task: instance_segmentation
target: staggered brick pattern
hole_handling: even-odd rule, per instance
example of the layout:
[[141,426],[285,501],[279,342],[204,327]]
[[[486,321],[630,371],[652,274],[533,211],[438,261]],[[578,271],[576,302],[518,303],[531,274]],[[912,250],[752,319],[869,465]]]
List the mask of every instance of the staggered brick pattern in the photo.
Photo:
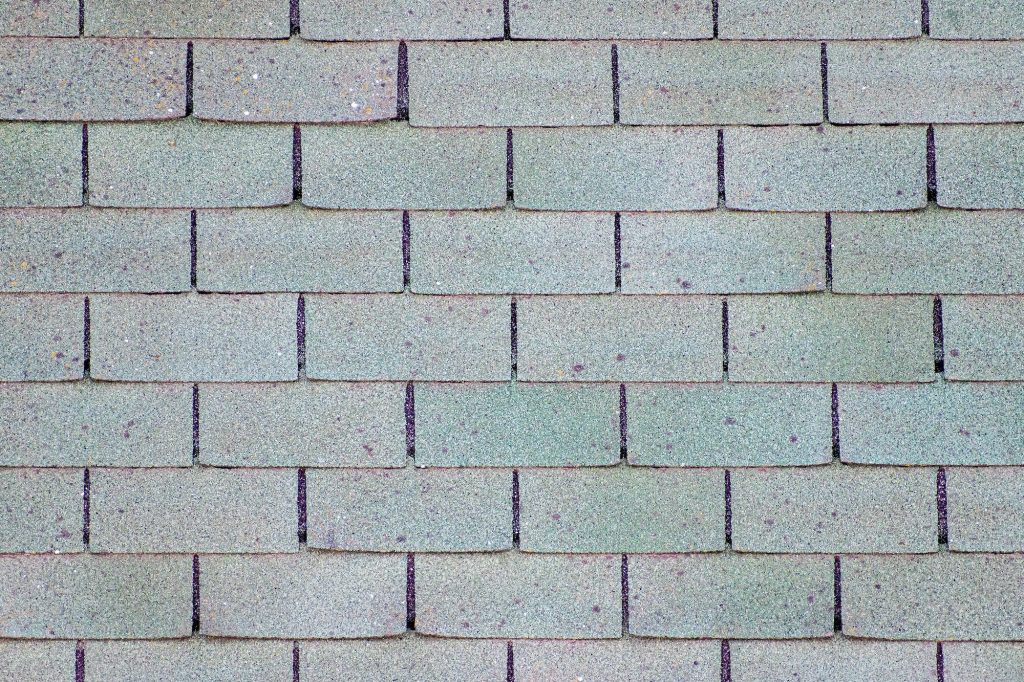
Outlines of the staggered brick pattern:
[[1024,3],[1013,0],[203,0],[0,0],[0,679],[24,682],[791,682],[1018,682],[1024,678]]

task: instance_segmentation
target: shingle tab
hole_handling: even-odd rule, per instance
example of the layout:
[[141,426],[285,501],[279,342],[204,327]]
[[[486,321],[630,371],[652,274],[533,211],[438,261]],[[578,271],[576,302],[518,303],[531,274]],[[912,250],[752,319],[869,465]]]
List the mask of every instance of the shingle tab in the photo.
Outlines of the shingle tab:
[[90,203],[103,206],[152,207],[203,207],[268,206],[288,203],[292,196],[292,131],[284,126],[248,126],[197,122],[188,119],[171,123],[97,124],[90,126]]
[[185,468],[149,470],[121,469],[102,469],[92,472],[90,506],[92,523],[90,550],[109,553],[216,552],[285,552],[298,550],[296,492],[296,475],[290,470]]
[[543,641],[515,642],[514,647],[515,681],[520,682],[547,682],[551,680],[614,680],[618,682],[719,682],[720,646],[717,641],[680,641],[650,640],[634,638],[628,640],[596,641]]
[[504,550],[512,547],[512,474],[502,470],[467,470],[450,469],[420,470],[407,467],[401,470],[333,471],[314,470],[307,473],[308,539],[310,547],[347,551],[451,552]]
[[935,126],[937,201],[940,206],[955,208],[989,209],[1006,208],[1024,209],[1024,175],[1020,171],[1024,161],[1024,134],[1021,127],[1012,125],[956,126]]
[[104,295],[91,297],[92,369],[96,379],[124,381],[267,381],[295,379],[297,375],[296,296],[267,294],[240,296],[216,295],[160,295],[156,296]]
[[300,666],[302,678],[305,682],[335,682],[342,679],[348,682],[379,682],[384,679],[393,682],[475,682],[504,679],[506,672],[506,643],[493,640],[450,640],[434,638],[414,637],[416,638],[338,642],[304,642],[300,648]]
[[913,553],[938,551],[935,471],[921,468],[903,469],[835,465],[794,469],[762,469],[733,471],[731,477],[732,538],[734,550],[752,552],[847,553]]
[[821,464],[831,460],[830,390],[822,385],[727,384],[673,386],[632,385],[628,387],[628,457],[630,464],[660,466],[761,466]]
[[520,472],[521,548],[528,552],[685,552],[722,550],[725,546],[724,525],[724,477],[721,471],[654,470],[631,467],[615,467],[602,469],[550,470],[527,470]]
[[639,636],[697,638],[768,638],[773,639],[827,637],[833,634],[833,559],[825,556],[743,555],[716,555],[684,554],[655,556],[634,556],[629,558],[630,598],[630,633]]
[[324,208],[411,209],[458,209],[498,207],[506,202],[506,136],[504,131],[487,129],[414,129],[401,121],[362,126],[307,126],[302,128],[303,158],[303,204]]
[[116,384],[88,382],[52,384],[37,383],[15,384],[0,384],[0,466],[170,466],[191,464],[192,445],[191,390],[186,385]]
[[216,466],[402,467],[406,462],[405,384],[376,382],[363,384],[352,383],[291,382],[270,384],[211,384],[200,387],[199,456],[201,463]]
[[843,589],[843,632],[849,636],[882,639],[973,640],[1020,640],[1024,635],[1019,606],[1024,596],[1024,558],[1018,556],[944,553],[916,556],[870,556],[844,557],[842,565]]
[[977,296],[973,297],[950,296],[943,299],[944,337],[946,354],[945,367],[946,377],[953,380],[1024,380],[1024,297]]
[[83,555],[0,556],[0,636],[14,638],[53,639],[93,638],[98,639],[125,639],[187,637],[190,632],[191,610],[191,556],[93,556]]
[[288,642],[262,642],[198,639],[180,641],[88,642],[86,650],[85,682],[135,682],[139,680],[150,682],[172,682],[185,679],[194,682],[292,682],[292,644]]
[[955,468],[947,471],[947,506],[949,533],[949,548],[954,551],[975,552],[1015,552],[1024,551],[1024,470],[1017,468]]
[[197,215],[197,286],[204,291],[240,291],[253,292],[286,291],[394,292],[402,290],[402,267],[401,216],[397,213],[310,210],[296,204],[286,208],[203,211]]
[[825,253],[824,216],[812,214],[751,213],[734,211],[715,211],[696,213],[625,213],[621,217],[622,292],[627,293],[760,293],[823,290],[825,285]]
[[847,39],[915,37],[921,34],[921,6],[917,0],[847,0],[838,4],[832,0],[804,0],[797,2],[790,0],[767,2],[760,0],[719,0],[719,37],[727,39]]
[[709,209],[717,205],[716,188],[715,133],[711,129],[648,127],[593,127],[568,129],[557,128],[516,130],[513,135],[514,183],[516,205],[521,208],[550,210],[623,211],[651,211]]
[[729,299],[729,378],[736,381],[804,381],[872,382],[934,381],[931,301],[924,297],[844,297],[828,295],[797,297],[775,296],[737,296]]
[[0,553],[67,552],[82,551],[83,489],[83,473],[76,469],[41,470],[31,469],[0,469]]
[[203,119],[255,122],[270,121],[347,122],[395,118],[397,110],[397,44],[317,43],[296,40],[285,42],[220,41],[196,42],[194,51],[195,95],[195,117]]
[[[798,679],[813,682],[862,682],[866,680],[885,680],[889,682],[936,682],[936,656],[934,643],[916,642],[852,641],[837,638],[829,641],[732,641],[730,649],[732,682],[791,682]],[[955,678],[948,677],[948,660],[947,656],[947,680],[955,682]]]
[[423,3],[418,0],[365,0],[357,3],[350,0],[300,0],[301,31],[304,38],[315,40],[467,40],[502,37],[503,9],[489,0],[466,0]]
[[615,286],[614,222],[613,215],[517,211],[505,210],[480,212],[417,212],[410,215],[411,243],[411,287],[416,293],[605,293],[613,291]]
[[612,77],[609,46],[604,43],[535,41],[503,41],[466,43],[413,43],[409,49],[409,121],[414,126],[570,126],[612,124],[613,120]]
[[82,125],[69,123],[0,123],[0,207],[16,206],[49,207],[78,206],[82,204]]
[[59,680],[73,680],[75,675],[75,643],[70,641],[46,642],[28,642],[6,641],[0,643],[0,678],[20,682],[53,682]]
[[416,426],[416,464],[423,466],[559,466],[614,464],[619,460],[618,388],[613,385],[553,385],[516,383],[486,384],[417,384],[415,392]]
[[78,36],[79,7],[77,0],[0,0],[0,35],[7,36]]
[[833,123],[935,123],[1023,121],[1024,113],[1021,103],[1024,94],[1024,46],[1012,43],[977,43],[930,41],[903,41],[897,42],[837,43],[829,45],[829,117]]
[[0,295],[0,381],[63,381],[81,378],[83,374],[84,332],[84,300],[81,296],[61,295],[12,295]]
[[922,208],[926,203],[926,130],[922,127],[839,127],[828,126],[807,127],[730,128],[724,132],[726,206],[746,210],[813,211],[871,211]]
[[628,43],[619,47],[621,122],[628,124],[745,124],[820,123],[823,115],[819,47],[811,43],[760,43],[696,41],[691,42]]
[[243,0],[226,3],[221,0],[162,0],[156,3],[126,2],[122,0],[89,0],[85,13],[85,34],[100,36],[130,36],[164,38],[170,37],[249,38],[286,38],[289,34],[289,3],[285,0]]
[[4,235],[5,247],[0,256],[0,275],[9,291],[51,292],[146,291],[183,291],[189,288],[189,213],[184,211],[151,211],[82,208],[78,209],[22,209],[0,210],[0,233]]
[[620,575],[621,556],[531,555],[512,553],[470,555],[430,554],[418,556],[416,562],[416,632],[433,636],[585,639],[616,638],[622,634]]
[[381,294],[377,295],[314,295],[306,298],[307,347],[307,373],[310,378],[341,380],[393,380],[400,379],[470,381],[504,380],[510,376],[510,303],[508,297],[435,297]]
[[952,293],[995,294],[1024,293],[1024,255],[1019,247],[1024,240],[1024,213],[1013,211],[968,211],[928,209],[923,211],[877,214],[836,214],[832,215],[833,290],[843,293]]
[[0,70],[0,118],[22,120],[124,120],[177,118],[185,115],[185,75],[186,49],[184,44],[166,41],[75,39],[0,39],[0,60],[7,68]]
[[1024,39],[1024,14],[1017,0],[930,0],[929,6],[930,20],[930,37],[935,38],[972,39]]
[[943,644],[946,680],[950,682],[1017,682],[1024,665],[1024,647],[1019,643],[984,643],[951,642]]
[[303,552],[299,554],[237,555],[203,556],[200,565],[201,600],[200,633],[217,637],[285,638],[290,639],[372,637],[396,635],[405,631],[406,560],[404,554],[377,555]]
[[839,391],[839,426],[842,461],[876,464],[923,465],[947,464],[969,465],[1024,464],[1024,386],[1005,383],[942,383],[927,385],[905,386],[840,386]]
[[660,296],[596,297],[565,296],[561,297],[526,297],[518,301],[518,377],[527,381],[716,381],[721,380],[721,302],[711,297]]
[[709,0],[584,0],[554,0],[540,3],[529,0],[512,0],[509,4],[510,32],[512,38],[573,39],[608,39],[612,38],[635,39],[664,39],[711,38],[713,33],[712,9]]

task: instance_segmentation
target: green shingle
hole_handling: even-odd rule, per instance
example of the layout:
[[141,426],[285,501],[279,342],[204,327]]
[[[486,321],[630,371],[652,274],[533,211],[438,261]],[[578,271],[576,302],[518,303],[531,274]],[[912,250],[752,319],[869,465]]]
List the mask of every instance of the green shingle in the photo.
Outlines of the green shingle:
[[532,0],[510,0],[509,5],[510,26],[512,38],[573,39],[605,39],[612,38],[635,39],[711,38],[713,31],[712,10],[710,0],[679,0],[675,2],[636,0],[552,0],[537,3]]
[[[935,682],[936,646],[930,642],[902,642],[858,641],[836,638],[826,641],[737,641],[730,644],[732,682],[792,682],[796,680],[811,682],[862,682],[866,680],[886,680],[890,682]],[[961,678],[947,677],[952,681]]]
[[74,0],[0,0],[0,36],[78,36],[78,2]]
[[1024,134],[1019,126],[1005,125],[971,126],[943,126],[935,126],[937,189],[937,201],[940,206],[955,208],[986,209],[1024,209],[1024,175],[1019,171],[1024,165]]
[[887,0],[881,3],[874,0],[847,0],[838,4],[832,0],[805,0],[801,2],[777,2],[761,0],[719,0],[719,37],[728,39],[781,38],[804,39],[846,39],[915,37],[921,34],[921,5],[915,0]]
[[54,207],[77,206],[82,205],[82,164],[81,149],[82,125],[67,123],[0,123],[0,208],[9,206]]
[[413,638],[341,642],[303,642],[300,647],[301,675],[304,682],[335,682],[342,679],[348,682],[474,682],[504,679],[506,672],[506,643],[494,640],[450,640],[434,638],[415,637]]
[[950,550],[964,552],[1013,552],[1024,551],[1024,469],[1009,467],[990,467],[986,468],[952,468],[947,471],[947,507]]
[[71,641],[47,642],[28,642],[6,641],[0,643],[0,678],[22,682],[53,682],[57,680],[73,680],[75,675],[75,643]]
[[983,643],[949,642],[943,644],[946,679],[964,682],[1016,682],[1024,665],[1024,648],[1018,643]]
[[49,552],[62,553],[82,551],[84,547],[82,537],[83,507],[83,473],[76,469],[0,469],[0,553],[17,553]]
[[193,639],[180,641],[88,642],[86,650],[85,682],[135,682],[143,679],[149,682],[177,682],[184,679],[194,682],[292,682],[292,644],[288,642],[252,642],[224,640]]
[[515,679],[524,682],[543,682],[547,680],[614,680],[618,682],[718,682],[720,678],[720,644],[716,641],[675,641],[633,638],[611,641],[524,641],[514,643]]
[[956,380],[1024,380],[1024,297],[979,296],[975,297],[950,296],[943,299],[944,338],[946,378]]
[[120,0],[89,0],[85,13],[85,34],[103,36],[175,37],[246,38],[283,38],[289,35],[289,3],[281,0],[245,0],[226,3],[221,0],[163,0],[157,3],[127,2]]
[[930,37],[935,38],[972,39],[1017,39],[1024,38],[1024,15],[1017,0],[930,0],[929,8],[930,18]]
[[84,329],[84,300],[81,296],[63,295],[20,295],[0,294],[0,381],[62,381],[76,379],[83,377]]
[[426,3],[421,0],[362,0],[355,2],[348,0],[300,0],[301,31],[305,38],[316,40],[456,40],[500,38],[502,34],[502,8],[487,0],[434,1]]

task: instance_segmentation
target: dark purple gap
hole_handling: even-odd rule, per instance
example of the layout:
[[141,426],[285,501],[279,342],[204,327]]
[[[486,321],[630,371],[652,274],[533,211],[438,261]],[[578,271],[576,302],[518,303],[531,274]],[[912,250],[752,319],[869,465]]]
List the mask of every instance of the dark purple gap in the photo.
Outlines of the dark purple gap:
[[731,496],[731,473],[727,469],[725,472],[725,540],[728,547],[732,547],[732,519]]
[[518,470],[513,470],[512,487],[512,539],[513,547],[517,549],[520,547],[520,495],[519,474]]
[[415,631],[416,606],[415,591],[415,561],[413,553],[407,553],[406,576],[407,580],[406,589],[406,621],[407,629],[411,631]]
[[621,241],[621,214],[617,211],[614,215],[614,265],[615,269],[614,282],[616,292],[621,292],[622,278]]
[[407,47],[405,41],[400,41],[398,49],[397,76],[397,105],[396,120],[401,120],[408,121],[409,117],[409,93],[408,70],[408,60]]
[[85,27],[85,0],[79,0],[78,5],[78,32],[79,36],[83,36]]
[[717,181],[718,203],[719,208],[724,207],[726,199],[725,170],[724,129],[718,129],[717,134]]
[[195,634],[199,632],[200,628],[200,570],[199,555],[193,555],[192,568],[192,633]]
[[619,123],[620,119],[620,91],[618,50],[616,44],[611,44],[611,65],[612,87],[613,113],[613,123]]
[[514,202],[514,172],[513,149],[513,133],[511,128],[507,128],[506,133],[506,196],[507,202]]
[[944,373],[944,339],[943,316],[942,299],[936,295],[933,304],[933,336],[934,358],[934,371],[938,374]]
[[833,383],[831,387],[831,430],[832,452],[833,460],[839,461],[840,455],[839,407],[838,388],[837,384]]
[[937,202],[937,182],[936,153],[934,127],[930,124],[927,129],[926,147],[927,200],[932,203]]
[[723,639],[721,642],[721,655],[720,678],[721,682],[731,682],[731,655],[729,641]]
[[626,384],[619,384],[619,434],[620,460],[626,461],[628,456],[627,442],[628,438],[627,403]]
[[829,100],[828,67],[827,44],[823,41],[820,45],[820,66],[822,87],[823,111],[823,118],[825,122],[829,122]]
[[930,15],[929,0],[922,0],[921,22],[922,30],[922,34],[925,36],[930,36]]
[[712,18],[713,38],[719,38],[719,5],[718,0],[712,0]]
[[91,482],[90,477],[90,469],[85,467],[83,477],[83,543],[88,548],[90,541],[90,528],[91,524],[90,511]]
[[76,641],[75,654],[75,678],[76,682],[84,682],[85,676],[85,642],[81,640]]
[[194,291],[197,287],[197,211],[193,209],[190,213],[190,286]]
[[945,682],[944,650],[942,642],[936,642],[936,660],[937,682]]
[[947,492],[947,486],[946,473],[945,469],[940,467],[937,472],[936,487],[937,508],[938,522],[938,541],[941,546],[948,546],[948,540]]
[[297,364],[298,372],[300,376],[305,372],[306,362],[306,326],[305,301],[304,294],[300,294],[297,300],[296,333],[297,349]]
[[306,468],[299,468],[297,472],[297,513],[298,523],[297,534],[300,545],[305,545],[307,541],[307,493]]
[[621,599],[622,621],[622,629],[623,635],[629,634],[629,593],[630,595],[629,580],[628,556],[624,553],[621,558]]
[[91,372],[91,322],[90,299],[84,296],[83,317],[83,372],[85,377],[89,377]]
[[517,379],[518,369],[518,334],[517,311],[517,300],[513,296],[511,300],[510,333],[510,351],[511,377],[513,381]]
[[298,641],[293,641],[292,656],[292,682],[299,682],[301,670],[300,663],[300,650]]
[[842,592],[841,561],[840,556],[836,555],[834,558],[834,632],[838,633],[842,632]]
[[302,146],[301,127],[296,123],[293,127],[293,139],[292,160],[293,166],[292,170],[293,180],[293,201],[300,201],[302,197]]
[[82,125],[81,158],[81,173],[82,201],[83,205],[88,205],[89,201],[89,150],[88,123]]
[[833,247],[832,218],[831,213],[825,213],[825,282],[826,290],[831,292],[833,285]]
[[199,460],[199,389],[198,384],[193,384],[192,391],[192,457],[193,465],[198,464]]
[[290,0],[289,16],[290,30],[290,35],[295,36],[300,34],[300,27],[299,0]]
[[722,340],[723,360],[722,364],[723,372],[728,372],[729,366],[729,327],[728,304],[728,300],[725,298],[722,299]]
[[506,682],[515,682],[513,645],[511,641],[507,641],[506,657]]
[[407,457],[414,460],[415,458],[415,437],[416,433],[415,422],[415,407],[414,386],[412,380],[406,383],[406,390],[404,407],[405,419],[406,441]]
[[185,84],[185,115],[190,116],[193,112],[193,44],[190,40],[187,44],[186,55]]
[[510,4],[509,0],[503,0],[503,38],[507,40],[511,39],[510,20]]
[[411,225],[410,216],[408,211],[403,211],[402,218],[402,247],[403,269],[403,291],[409,291],[411,283]]

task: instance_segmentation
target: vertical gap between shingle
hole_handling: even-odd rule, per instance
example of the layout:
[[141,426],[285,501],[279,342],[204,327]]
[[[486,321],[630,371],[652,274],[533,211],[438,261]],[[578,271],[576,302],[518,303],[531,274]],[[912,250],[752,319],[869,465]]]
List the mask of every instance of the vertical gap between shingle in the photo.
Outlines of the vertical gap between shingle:
[[193,112],[193,41],[187,42],[186,55],[185,80],[185,116],[191,116]]
[[628,635],[629,631],[629,598],[630,594],[629,579],[629,571],[628,556],[622,553],[621,562],[621,573],[620,577],[621,587],[622,635]]
[[933,338],[934,360],[934,370],[936,374],[944,374],[944,338],[943,309],[941,297],[936,296],[933,301]]
[[89,468],[85,468],[83,474],[83,526],[82,535],[83,543],[88,551],[90,543],[91,525],[90,505],[91,499],[91,474]]
[[930,13],[929,0],[922,0],[921,15],[921,24],[922,34],[925,36],[930,36]]
[[290,34],[292,36],[296,36],[300,34],[300,17],[299,0],[290,0],[289,14]]
[[511,39],[510,12],[510,0],[503,0],[503,38],[507,40]]
[[198,465],[200,448],[199,437],[199,386],[195,382],[192,387],[192,462],[193,466]]
[[415,438],[416,434],[415,415],[415,404],[414,385],[412,381],[408,381],[406,387],[404,407],[405,421],[405,434],[407,459],[411,462],[415,462]]
[[823,41],[820,45],[820,64],[822,91],[822,101],[823,119],[826,124],[829,120],[829,93],[827,43]]
[[513,146],[513,132],[511,128],[506,128],[506,200],[509,204],[514,202],[514,169]]
[[613,117],[613,123],[620,123],[620,92],[619,71],[618,48],[617,44],[611,44],[611,67],[612,89]]
[[405,210],[402,214],[402,242],[403,278],[403,292],[409,293],[411,289],[411,223],[409,211]]
[[79,37],[84,36],[85,30],[85,0],[78,0],[78,33]]
[[937,682],[945,682],[945,667],[943,643],[938,641],[936,644],[936,662]]
[[825,213],[825,283],[826,291],[832,292],[833,286],[833,246],[832,217],[831,213]]
[[719,4],[718,0],[712,0],[711,6],[712,12],[712,20],[713,38],[717,39],[719,36]]
[[192,619],[191,630],[193,634],[199,633],[200,629],[200,569],[199,554],[194,554],[192,558]]
[[81,150],[81,176],[82,204],[87,206],[89,203],[89,148],[88,123],[82,125]]
[[297,300],[296,329],[297,357],[297,372],[300,379],[305,378],[306,368],[306,308],[304,294],[300,293]]
[[627,409],[627,393],[625,384],[619,384],[619,440],[620,460],[626,462],[628,458],[628,432]]
[[831,388],[831,433],[832,457],[834,462],[839,462],[841,458],[840,436],[840,432],[838,387],[836,383],[832,383]]
[[506,641],[506,682],[515,682],[514,664],[513,641]]
[[834,555],[834,562],[834,632],[841,633],[843,628],[842,623],[842,586],[841,559],[839,555]]
[[724,524],[725,522],[725,543],[728,548],[732,548],[732,508],[731,504],[732,500],[731,487],[731,471],[725,470],[725,489],[724,493],[725,509]]
[[91,319],[90,298],[85,295],[83,303],[83,374],[85,378],[90,378],[91,374]]
[[724,129],[719,128],[717,132],[717,180],[718,208],[724,208],[726,201],[725,170]]
[[306,469],[301,467],[297,471],[297,535],[300,546],[305,546],[308,540],[307,523],[307,482]]
[[723,297],[722,302],[722,349],[723,353],[722,366],[723,371],[727,381],[729,368],[729,328],[728,299]]
[[398,47],[397,80],[397,102],[396,119],[400,121],[409,121],[409,96],[408,63],[407,45],[404,41],[400,41]]
[[945,468],[941,467],[937,470],[936,481],[937,525],[938,541],[940,548],[948,548],[948,526],[947,503],[947,481]]
[[512,488],[512,540],[513,548],[519,549],[520,545],[520,494],[519,471],[513,469]]
[[198,251],[197,234],[197,212],[194,208],[190,213],[190,287],[194,292],[197,288],[197,255]]
[[731,682],[731,658],[730,645],[728,640],[723,639],[721,642],[720,682]]
[[514,296],[511,298],[510,327],[510,353],[511,379],[513,382],[517,381],[518,375],[518,341],[517,300]]
[[293,641],[292,654],[292,682],[300,682],[301,675],[300,650],[298,640]]
[[614,284],[616,293],[621,293],[622,281],[621,237],[621,214],[617,211],[614,215]]
[[295,124],[293,128],[292,163],[293,196],[292,198],[294,202],[300,202],[302,198],[302,182],[303,178],[302,159],[302,144],[301,129],[299,125]]
[[927,198],[928,202],[933,204],[937,202],[937,180],[936,157],[935,138],[933,125],[929,125],[927,129],[926,144],[926,167],[927,189]]
[[82,640],[77,640],[75,644],[75,682],[84,682],[85,678],[85,642]]
[[414,553],[407,553],[406,570],[406,626],[408,630],[415,631],[416,609],[415,584],[415,562]]

